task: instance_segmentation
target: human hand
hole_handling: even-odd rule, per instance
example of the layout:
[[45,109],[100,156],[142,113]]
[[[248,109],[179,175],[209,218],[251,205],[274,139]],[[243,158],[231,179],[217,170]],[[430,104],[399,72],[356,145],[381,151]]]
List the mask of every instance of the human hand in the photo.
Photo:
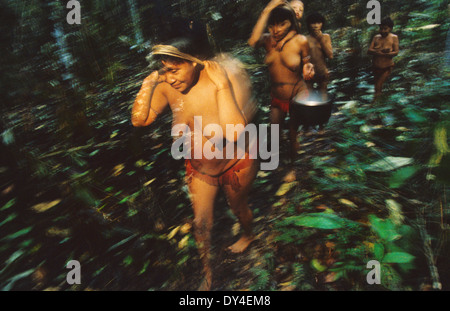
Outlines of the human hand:
[[312,35],[319,40],[322,39],[323,35],[322,31],[319,29],[313,29],[312,31]]
[[276,48],[277,51],[281,51],[286,43],[294,37],[297,33],[293,30],[291,30],[281,41],[277,43],[275,48]]
[[390,53],[391,50],[388,48],[384,48],[386,49],[382,49],[381,52],[384,53]]
[[215,85],[217,89],[221,89],[226,88],[229,86],[229,81],[228,76],[225,70],[221,65],[216,62],[212,61],[204,61],[204,68],[207,74],[210,79]]
[[267,4],[266,9],[271,10],[272,10],[277,7],[287,2],[284,0],[272,0]]
[[166,81],[165,72],[165,71],[161,69],[162,70],[156,71],[154,71],[148,76],[144,79],[144,84],[156,84],[161,83]]
[[303,76],[306,81],[310,80],[314,77],[315,73],[314,66],[312,63],[308,63],[303,66]]

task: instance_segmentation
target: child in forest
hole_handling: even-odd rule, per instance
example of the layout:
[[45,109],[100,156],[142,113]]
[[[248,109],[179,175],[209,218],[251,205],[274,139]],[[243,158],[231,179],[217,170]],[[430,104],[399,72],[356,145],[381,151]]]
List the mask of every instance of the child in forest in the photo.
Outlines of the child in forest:
[[289,3],[294,11],[298,24],[299,28],[301,28],[301,24],[300,20],[302,19],[304,11],[304,5],[302,1],[298,0],[293,0],[289,2]]
[[374,88],[375,86],[374,102],[381,94],[383,85],[391,73],[394,66],[393,57],[397,56],[399,52],[399,43],[398,36],[392,33],[391,32],[394,25],[392,20],[388,17],[381,21],[379,28],[379,33],[373,39],[368,50],[368,54],[373,56],[372,65],[373,65],[372,69],[374,74]]
[[317,82],[320,96],[325,100],[327,96],[327,89],[329,78],[329,73],[326,62],[326,59],[333,59],[333,50],[330,35],[322,32],[325,22],[325,18],[319,13],[313,13],[307,17],[307,26],[309,34],[307,38],[310,50],[311,57],[311,61],[315,69],[315,75],[313,79],[307,82],[309,89],[313,90],[313,84]]

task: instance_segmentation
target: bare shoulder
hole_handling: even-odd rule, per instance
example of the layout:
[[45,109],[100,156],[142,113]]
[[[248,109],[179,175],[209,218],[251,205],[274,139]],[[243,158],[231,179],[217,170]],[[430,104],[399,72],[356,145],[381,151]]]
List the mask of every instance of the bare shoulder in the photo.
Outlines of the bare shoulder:
[[297,42],[300,44],[304,44],[308,42],[307,37],[303,35],[299,34],[297,34],[294,38],[296,41]]
[[231,77],[240,78],[247,78],[247,72],[243,63],[238,59],[228,54],[224,53],[221,53],[217,55],[211,60],[220,64],[225,70],[229,76],[231,79]]
[[383,37],[379,34],[377,34],[373,36],[372,43],[376,42],[382,38]]
[[394,39],[397,40],[398,40],[398,36],[396,34],[390,33],[389,36]]
[[287,47],[289,44],[290,48],[296,50],[295,52],[297,52],[297,50],[302,50],[305,46],[309,46],[308,40],[306,36],[299,34],[297,34],[290,40],[289,41],[286,45]]
[[162,82],[157,84],[154,90],[154,92],[157,92],[166,95],[169,93],[167,92],[172,90],[171,89],[170,85],[166,82]]

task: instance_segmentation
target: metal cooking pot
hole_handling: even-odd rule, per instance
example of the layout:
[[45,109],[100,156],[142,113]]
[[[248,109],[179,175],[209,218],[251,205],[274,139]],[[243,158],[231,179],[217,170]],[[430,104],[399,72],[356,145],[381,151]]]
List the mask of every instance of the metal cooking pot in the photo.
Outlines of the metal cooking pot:
[[331,115],[333,103],[333,96],[327,93],[327,97],[324,101],[317,93],[313,93],[307,98],[303,98],[302,94],[298,94],[291,100],[290,109],[290,116],[296,124],[306,126],[304,127],[319,125],[325,125],[328,121]]

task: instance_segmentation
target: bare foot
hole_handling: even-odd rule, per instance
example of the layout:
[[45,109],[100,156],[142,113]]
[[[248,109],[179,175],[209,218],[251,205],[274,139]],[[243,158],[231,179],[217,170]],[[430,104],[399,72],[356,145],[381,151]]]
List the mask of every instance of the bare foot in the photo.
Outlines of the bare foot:
[[242,253],[249,245],[254,239],[254,236],[249,236],[243,235],[238,241],[229,247],[227,248],[233,253]]
[[296,174],[295,169],[291,169],[287,175],[285,175],[284,179],[283,177],[283,181],[288,183],[291,182],[295,181],[296,179]]

